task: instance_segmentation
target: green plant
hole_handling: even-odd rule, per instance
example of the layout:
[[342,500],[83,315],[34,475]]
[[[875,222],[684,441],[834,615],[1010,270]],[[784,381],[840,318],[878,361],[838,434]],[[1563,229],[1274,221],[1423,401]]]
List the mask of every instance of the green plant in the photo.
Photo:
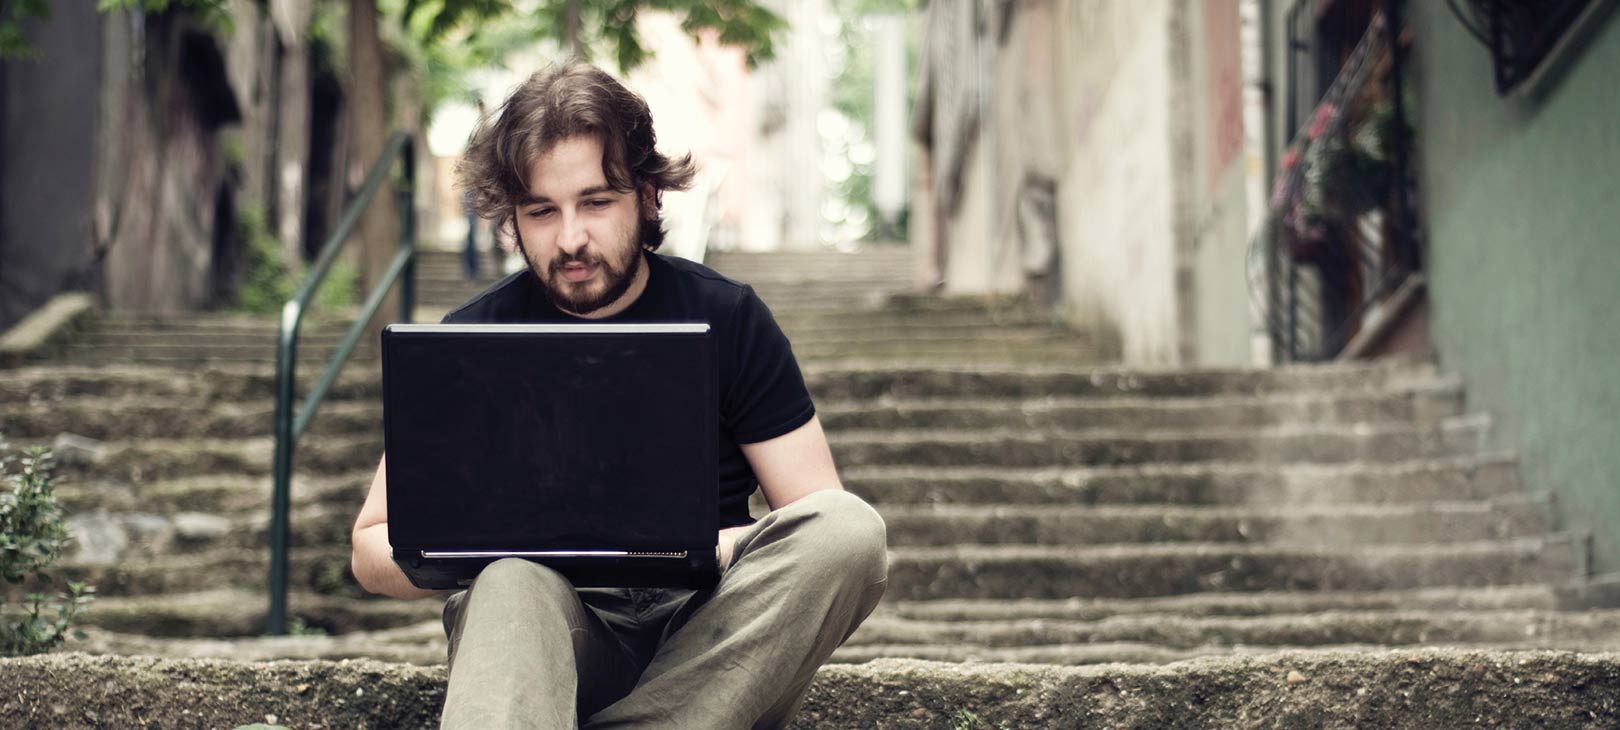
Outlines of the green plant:
[[[244,278],[237,292],[236,309],[258,314],[278,314],[283,306],[293,295],[299,280],[288,264],[281,245],[269,231],[263,211],[255,207],[247,207],[240,211],[238,218],[238,233],[245,246],[245,263]],[[335,311],[354,305],[359,277],[358,271],[352,263],[341,259],[336,261],[314,294],[314,308],[319,311]]]
[[[69,635],[72,623],[93,599],[95,589],[82,582],[68,581],[64,590],[53,597],[46,595],[55,582],[48,571],[61,556],[70,537],[53,491],[54,466],[50,452],[41,448],[29,449],[18,459],[4,438],[0,437],[0,524],[0,575],[8,585],[0,597],[0,656],[19,656],[41,653],[56,647]],[[18,585],[28,591],[17,609],[6,606]],[[73,637],[83,639],[83,632],[72,632]]]
[[310,625],[301,617],[294,616],[290,619],[288,629],[289,634],[296,636],[325,636],[329,635],[325,629],[319,626]]
[[978,730],[983,727],[982,722],[978,716],[970,710],[964,709],[960,709],[952,716],[952,726],[953,730]]

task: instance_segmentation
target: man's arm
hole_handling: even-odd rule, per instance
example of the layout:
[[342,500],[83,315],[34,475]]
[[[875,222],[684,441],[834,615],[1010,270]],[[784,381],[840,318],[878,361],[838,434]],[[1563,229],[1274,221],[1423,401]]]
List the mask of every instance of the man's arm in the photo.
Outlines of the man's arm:
[[386,457],[380,463],[352,532],[351,569],[361,586],[370,592],[406,599],[429,597],[439,592],[415,587],[392,559],[388,536],[386,490]]
[[[844,489],[838,476],[827,440],[818,418],[813,416],[808,422],[791,432],[763,442],[739,445],[759,481],[761,492],[773,512],[816,491]],[[729,564],[735,539],[747,526],[723,529],[720,536],[721,560],[723,566]]]

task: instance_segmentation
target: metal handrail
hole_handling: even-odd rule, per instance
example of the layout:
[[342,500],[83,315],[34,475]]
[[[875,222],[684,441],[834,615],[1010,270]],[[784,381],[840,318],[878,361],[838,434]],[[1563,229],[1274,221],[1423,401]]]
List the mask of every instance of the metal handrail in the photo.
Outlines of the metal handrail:
[[[378,162],[373,166],[291,300],[284,305],[278,333],[272,507],[267,633],[283,636],[287,631],[288,554],[291,470],[297,441],[307,427],[395,281],[400,281],[402,322],[411,322],[414,296],[414,267],[417,244],[412,202],[415,180],[413,140],[407,133],[397,132],[389,139]],[[402,232],[400,250],[369,294],[321,376],[298,409],[294,411],[297,340],[300,326],[311,298],[339,255],[397,159],[403,167],[396,193],[399,198]]]

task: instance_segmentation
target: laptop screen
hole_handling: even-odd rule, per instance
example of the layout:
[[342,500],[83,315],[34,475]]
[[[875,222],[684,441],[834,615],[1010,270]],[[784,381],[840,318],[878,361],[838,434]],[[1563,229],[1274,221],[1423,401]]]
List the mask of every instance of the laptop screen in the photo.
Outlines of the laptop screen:
[[716,525],[717,388],[713,351],[706,325],[447,325],[389,327],[384,336],[384,393],[390,537],[395,548],[435,550],[657,550],[714,544]]

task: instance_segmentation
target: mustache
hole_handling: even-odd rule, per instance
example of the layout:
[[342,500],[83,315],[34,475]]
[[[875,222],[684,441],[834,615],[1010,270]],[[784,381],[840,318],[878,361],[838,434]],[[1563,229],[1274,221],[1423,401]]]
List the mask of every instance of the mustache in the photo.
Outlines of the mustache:
[[593,253],[580,252],[575,254],[561,254],[550,262],[548,268],[551,273],[555,274],[561,271],[563,267],[572,264],[595,265],[605,265],[605,259]]

